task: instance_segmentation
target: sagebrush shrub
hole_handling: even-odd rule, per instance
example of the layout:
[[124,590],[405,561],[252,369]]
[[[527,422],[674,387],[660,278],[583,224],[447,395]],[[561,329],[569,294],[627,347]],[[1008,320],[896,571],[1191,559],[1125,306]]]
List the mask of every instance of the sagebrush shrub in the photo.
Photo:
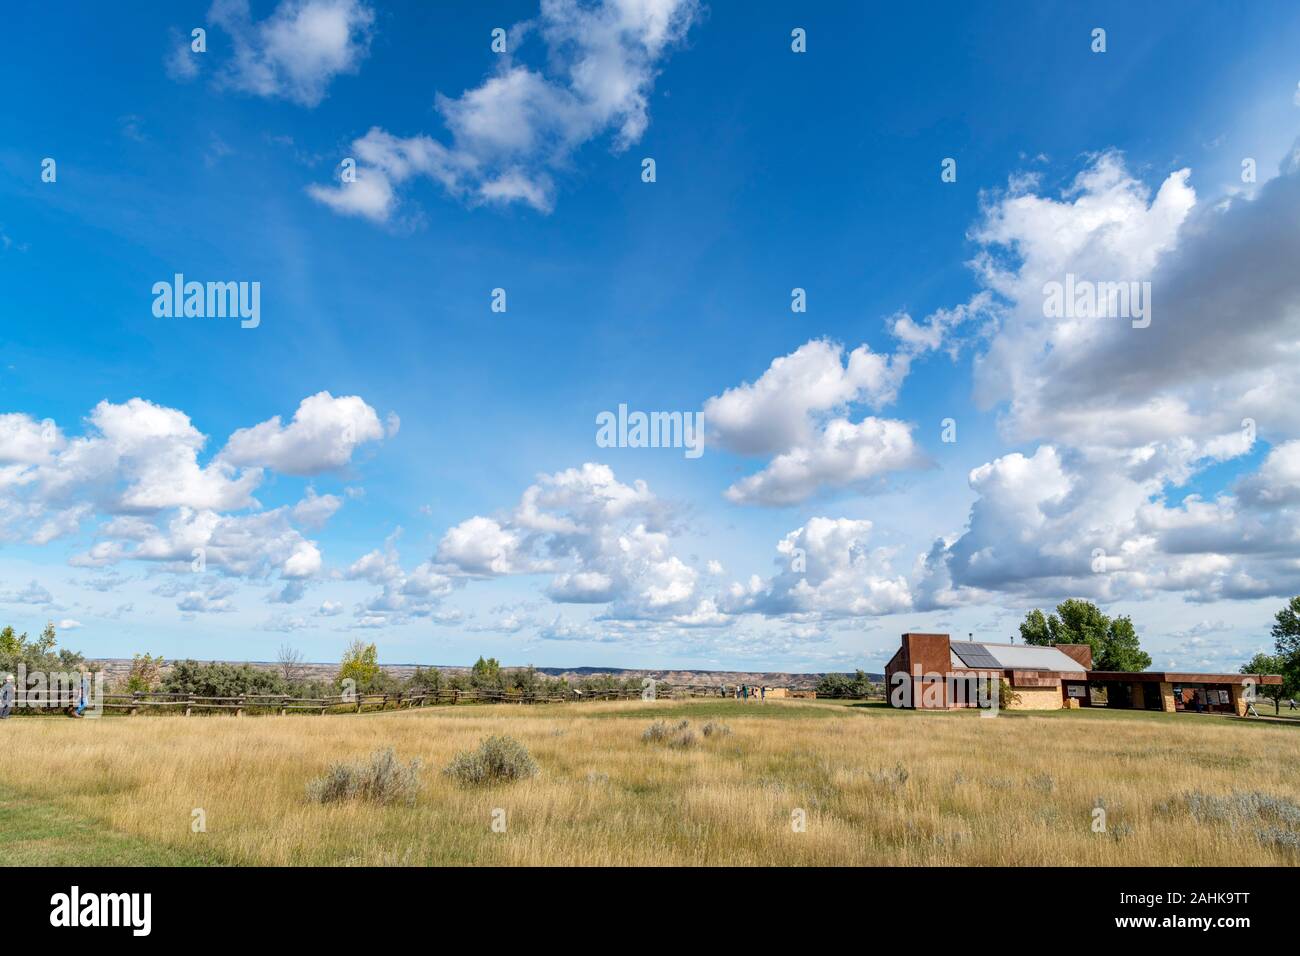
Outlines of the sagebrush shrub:
[[716,736],[724,736],[731,733],[730,728],[726,725],[722,723],[714,721],[710,721],[702,727],[702,732],[705,737]]
[[367,763],[334,763],[324,775],[307,784],[307,795],[310,800],[321,804],[355,800],[360,800],[382,804],[401,802],[413,805],[422,788],[419,759],[404,765],[397,760],[394,750],[390,748],[374,752]]
[[873,783],[894,788],[900,787],[906,783],[910,776],[909,771],[899,761],[892,770],[886,769],[867,773]]
[[509,736],[493,736],[484,739],[476,750],[459,752],[444,770],[443,774],[463,785],[481,785],[519,780],[536,776],[540,770],[524,746]]
[[1234,791],[1227,796],[1217,796],[1197,790],[1184,793],[1182,798],[1191,816],[1203,822],[1224,823],[1234,827],[1262,822],[1279,824],[1286,829],[1300,830],[1300,805],[1285,797],[1276,796],[1259,791]]
[[[683,719],[671,726],[666,721],[656,720],[643,732],[642,739],[645,742],[659,743],[666,742],[675,746],[688,746],[694,742],[694,734],[689,729],[689,720]],[[677,741],[690,737],[689,742],[681,743]]]
[[1300,853],[1300,833],[1280,827],[1270,826],[1256,830],[1256,836],[1261,844],[1296,853]]
[[1035,789],[1045,793],[1051,793],[1055,791],[1056,787],[1056,782],[1053,776],[1047,773],[1041,773],[1030,779],[1030,785]]
[[689,748],[695,745],[696,741],[696,737],[693,731],[688,729],[677,731],[668,741],[668,746],[681,749]]

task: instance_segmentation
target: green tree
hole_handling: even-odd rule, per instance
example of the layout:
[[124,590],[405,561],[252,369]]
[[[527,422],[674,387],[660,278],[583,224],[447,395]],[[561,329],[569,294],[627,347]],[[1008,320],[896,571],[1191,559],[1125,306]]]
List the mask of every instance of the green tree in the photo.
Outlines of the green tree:
[[834,673],[823,675],[816,686],[816,693],[819,698],[867,698],[873,693],[874,687],[868,674],[858,668],[853,675]]
[[434,693],[440,690],[443,684],[442,674],[436,667],[424,668],[417,666],[409,681],[409,685],[413,690]]
[[1026,645],[1049,646],[1055,642],[1052,637],[1048,620],[1041,610],[1034,609],[1029,612],[1019,628],[1022,639]]
[[26,634],[17,634],[11,626],[0,629],[0,673],[16,672],[21,664],[30,672],[68,672],[78,669],[84,662],[82,655],[64,648],[53,653],[53,641],[45,639],[46,635],[53,637],[53,627],[47,627],[42,639],[31,641]]
[[1094,669],[1131,672],[1144,670],[1151,665],[1151,657],[1140,649],[1140,642],[1130,618],[1125,615],[1112,620],[1090,601],[1072,598],[1062,602],[1049,617],[1037,608],[1028,612],[1019,629],[1025,644],[1040,646],[1052,646],[1058,644],[1087,644],[1091,649]]
[[377,649],[375,644],[366,644],[358,638],[352,642],[345,651],[336,681],[340,685],[349,678],[354,681],[356,690],[363,693],[372,691],[379,678],[380,670],[377,658]]
[[480,656],[472,668],[469,678],[471,686],[477,689],[504,689],[504,684],[500,664],[495,658],[484,658]]
[[1108,671],[1140,672],[1150,667],[1152,662],[1151,656],[1141,650],[1139,639],[1131,620],[1128,616],[1120,616],[1109,622],[1103,642],[1101,658],[1094,658],[1094,669]]
[[26,635],[18,636],[12,626],[6,625],[0,632],[0,654],[9,657],[20,657],[26,645]]
[[[1240,673],[1247,675],[1276,674],[1282,671],[1284,662],[1281,657],[1262,653],[1258,653],[1240,668]],[[1280,700],[1285,696],[1289,696],[1288,690],[1285,683],[1281,685],[1267,685],[1261,684],[1256,687],[1257,693],[1273,701],[1275,706],[1275,714],[1280,712]]]
[[542,681],[533,665],[528,665],[527,667],[509,672],[509,685],[512,690],[517,690],[527,697],[533,697],[538,696],[542,685]]
[[162,691],[201,697],[234,697],[246,695],[271,695],[288,693],[289,685],[281,673],[245,664],[235,665],[222,662],[198,663],[192,659],[175,663],[162,684]]
[[53,622],[47,622],[46,626],[37,640],[34,645],[38,654],[47,654],[52,652],[57,643],[55,629]]
[[1105,643],[1111,621],[1096,605],[1089,601],[1071,598],[1059,604],[1054,619],[1059,617],[1059,626],[1055,631],[1053,644],[1070,643],[1086,644],[1091,647],[1094,665],[1105,656]]
[[126,682],[126,688],[129,693],[146,692],[152,689],[159,681],[164,663],[164,658],[160,655],[155,657],[147,654],[134,654],[129,673]]
[[1275,614],[1275,622],[1271,630],[1279,666],[1276,672],[1283,676],[1284,682],[1282,686],[1285,696],[1293,696],[1300,692],[1300,596],[1290,598],[1288,604]]

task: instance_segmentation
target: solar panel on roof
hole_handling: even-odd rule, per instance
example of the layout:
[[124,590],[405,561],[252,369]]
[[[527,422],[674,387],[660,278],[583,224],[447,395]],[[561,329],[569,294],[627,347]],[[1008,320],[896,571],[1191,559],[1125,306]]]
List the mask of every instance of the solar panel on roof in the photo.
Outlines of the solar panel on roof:
[[950,642],[950,646],[966,666],[976,668],[1001,668],[1000,663],[983,645],[971,642]]

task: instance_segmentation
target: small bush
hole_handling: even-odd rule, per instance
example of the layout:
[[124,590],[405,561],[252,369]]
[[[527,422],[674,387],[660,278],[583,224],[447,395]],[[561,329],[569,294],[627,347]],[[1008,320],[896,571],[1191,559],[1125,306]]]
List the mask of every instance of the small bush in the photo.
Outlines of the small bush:
[[1020,694],[1014,691],[1006,680],[1000,680],[998,688],[999,698],[999,709],[1005,710],[1010,708],[1014,705],[1020,703],[1022,699]]
[[656,743],[664,740],[671,734],[671,729],[665,722],[657,720],[643,731],[642,738],[643,742],[651,742]]
[[899,761],[893,770],[884,770],[869,773],[869,777],[874,783],[892,788],[898,788],[906,783],[910,775],[908,770]]
[[373,753],[368,763],[338,763],[331,765],[325,775],[310,782],[307,786],[307,795],[310,800],[321,804],[356,800],[361,800],[382,804],[398,802],[413,804],[422,787],[419,773],[421,764],[417,759],[406,765],[398,761],[392,748]]
[[1030,786],[1034,789],[1046,793],[1051,793],[1055,791],[1056,787],[1056,783],[1053,776],[1046,773],[1041,773],[1030,779]]
[[463,785],[482,785],[514,781],[536,776],[540,770],[524,746],[512,738],[492,736],[483,740],[477,750],[460,752],[444,770],[443,774]]
[[1263,846],[1276,848],[1300,854],[1300,833],[1279,827],[1264,827],[1256,831],[1256,837]]
[[684,719],[672,726],[661,720],[654,721],[643,733],[642,738],[643,742],[658,743],[669,741],[675,735],[680,736],[685,734],[689,725],[689,721]]
[[718,736],[724,736],[731,733],[730,728],[721,722],[710,721],[702,727],[702,732],[705,737]]
[[1259,822],[1274,822],[1290,829],[1300,829],[1300,806],[1287,798],[1256,791],[1250,792],[1235,791],[1225,797],[1207,794],[1198,790],[1184,793],[1182,797],[1187,809],[1194,818],[1202,822],[1225,823],[1232,827],[1250,825]]
[[668,746],[680,749],[686,749],[692,747],[696,744],[697,739],[693,731],[687,729],[677,732],[668,742]]

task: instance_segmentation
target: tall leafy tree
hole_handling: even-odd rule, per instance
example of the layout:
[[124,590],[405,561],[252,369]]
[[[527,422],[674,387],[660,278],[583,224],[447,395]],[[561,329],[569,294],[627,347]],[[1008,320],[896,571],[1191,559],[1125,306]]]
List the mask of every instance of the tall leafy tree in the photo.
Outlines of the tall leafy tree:
[[162,671],[165,661],[161,655],[155,656],[146,653],[133,655],[131,667],[126,680],[126,689],[130,692],[149,692],[160,681]]
[[1052,646],[1058,644],[1087,644],[1091,649],[1094,669],[1116,671],[1141,671],[1151,666],[1151,657],[1140,649],[1140,642],[1130,618],[1123,616],[1112,620],[1090,601],[1072,598],[1059,603],[1054,614],[1046,615],[1039,609],[1030,610],[1019,628],[1025,644],[1040,646]]
[[40,636],[35,643],[36,653],[45,654],[51,653],[57,643],[55,628],[53,622],[49,621]]
[[26,644],[26,635],[18,636],[11,625],[6,625],[0,632],[0,655],[11,656],[18,656],[22,654]]
[[[1258,653],[1242,667],[1240,673],[1248,675],[1255,674],[1271,674],[1280,673],[1283,669],[1283,661],[1281,657],[1262,653]],[[1256,689],[1257,693],[1264,697],[1273,701],[1276,713],[1280,712],[1280,701],[1285,696],[1289,696],[1290,692],[1284,683],[1283,685],[1259,685]]]
[[193,660],[184,660],[174,664],[170,672],[162,682],[164,692],[206,697],[229,697],[261,694],[266,695],[287,693],[288,683],[279,672],[251,666],[246,663],[237,665],[223,662],[200,663]]
[[1111,621],[1096,605],[1089,601],[1071,598],[1058,605],[1056,616],[1060,621],[1060,626],[1054,634],[1054,644],[1065,643],[1088,644],[1092,650],[1094,665],[1104,657],[1106,640]]
[[1300,596],[1290,598],[1288,604],[1275,614],[1275,622],[1271,630],[1275,643],[1276,658],[1279,665],[1277,672],[1281,674],[1284,680],[1283,689],[1286,696],[1293,696],[1300,692]]
[[1048,615],[1037,609],[1030,611],[1019,628],[1026,644],[1042,646],[1050,646],[1058,644],[1086,644],[1091,647],[1094,663],[1101,658],[1106,635],[1110,620],[1091,602],[1073,598],[1059,603],[1054,614]]
[[[1026,615],[1026,619],[1019,627],[1023,642],[1028,645],[1043,646],[1049,646],[1054,643],[1048,619],[1040,609],[1033,609]],[[1059,619],[1056,624],[1059,628]]]
[[380,670],[377,658],[377,649],[375,644],[366,644],[358,638],[352,642],[345,651],[337,678],[339,685],[348,678],[353,679],[357,692],[371,692],[379,677]]
[[1148,654],[1141,650],[1139,639],[1131,620],[1128,616],[1120,616],[1109,622],[1103,644],[1100,658],[1094,657],[1094,668],[1098,670],[1136,672],[1145,670],[1151,666],[1152,660]]
[[84,663],[82,655],[67,649],[54,650],[54,627],[49,625],[39,640],[31,641],[26,633],[17,634],[11,626],[0,628],[0,673],[16,672],[20,664],[25,666],[27,671],[64,672],[74,670]]
[[481,655],[471,669],[470,680],[471,686],[481,689],[504,689],[504,683],[499,662],[494,658],[483,658]]

